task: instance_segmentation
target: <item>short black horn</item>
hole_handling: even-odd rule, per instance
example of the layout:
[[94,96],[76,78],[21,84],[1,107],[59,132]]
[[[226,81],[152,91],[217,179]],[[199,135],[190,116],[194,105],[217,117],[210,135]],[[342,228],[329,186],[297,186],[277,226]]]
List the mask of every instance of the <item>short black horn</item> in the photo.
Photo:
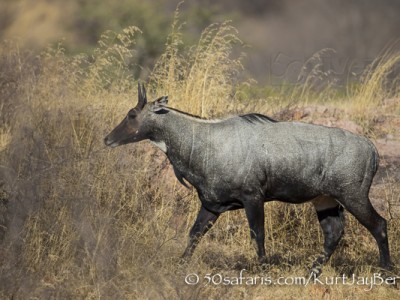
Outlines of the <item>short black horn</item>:
[[142,110],[144,106],[145,106],[147,102],[146,90],[143,84],[142,86],[139,81],[138,83],[138,100],[137,109],[138,107],[141,111]]

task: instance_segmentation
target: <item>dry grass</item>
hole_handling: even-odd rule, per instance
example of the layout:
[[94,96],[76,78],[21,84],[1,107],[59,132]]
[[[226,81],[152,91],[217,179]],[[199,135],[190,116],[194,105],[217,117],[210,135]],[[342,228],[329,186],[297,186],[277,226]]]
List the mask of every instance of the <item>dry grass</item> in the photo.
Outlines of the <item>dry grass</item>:
[[[275,297],[283,299],[337,298],[368,299],[382,298],[395,299],[399,294],[399,289],[378,286],[367,292],[364,285],[261,286],[187,285],[184,280],[186,275],[194,273],[204,276],[208,273],[237,277],[241,269],[246,269],[246,275],[305,276],[312,258],[322,249],[322,238],[314,211],[310,205],[292,206],[279,203],[266,203],[266,244],[272,264],[267,272],[258,269],[254,250],[250,243],[247,222],[242,211],[226,212],[200,244],[191,262],[185,266],[178,266],[178,259],[185,247],[187,235],[199,208],[199,202],[194,192],[182,188],[172,177],[171,169],[163,156],[145,142],[110,150],[103,146],[103,137],[135,103],[137,98],[134,81],[128,68],[135,44],[136,28],[128,28],[119,35],[110,32],[104,35],[94,56],[89,58],[83,55],[68,58],[61,47],[47,51],[37,59],[28,60],[13,47],[4,45],[1,57],[5,72],[1,82],[17,82],[14,93],[2,108],[1,151],[1,170],[5,193],[1,198],[2,212],[7,217],[5,235],[0,250],[1,274],[0,297],[31,298],[181,299],[228,299],[232,298],[261,299]],[[234,29],[228,24],[214,25],[205,30],[198,44],[188,49],[180,41],[179,22],[177,17],[165,51],[149,79],[150,95],[170,94],[171,106],[207,117],[234,113],[239,108],[246,112],[255,108],[262,113],[277,111],[267,102],[236,100],[238,85],[236,75],[241,69],[240,58],[232,58],[232,44],[239,42]],[[338,250],[324,271],[324,276],[349,275],[372,276],[378,263],[377,248],[371,236],[348,214],[347,232]],[[389,236],[394,263],[400,262],[399,216],[389,220]],[[374,96],[381,86],[373,72],[365,84],[374,86],[374,92],[363,86],[360,93]],[[393,192],[380,195],[383,201],[393,201]],[[278,95],[276,103],[286,104],[282,96]],[[306,99],[299,97],[296,104],[303,104]],[[359,97],[351,97],[347,102],[358,101]],[[372,109],[356,104],[357,109]],[[385,72],[378,67],[375,72]]]
[[243,68],[240,57],[232,60],[231,55],[234,45],[242,43],[237,36],[236,29],[227,22],[209,26],[202,34],[197,45],[183,51],[178,11],[177,10],[171,32],[168,38],[165,52],[157,62],[150,79],[150,84],[155,94],[160,95],[171,95],[171,105],[193,114],[208,118],[223,113],[229,113],[229,111],[220,111],[224,107],[231,107],[236,78],[238,74]]

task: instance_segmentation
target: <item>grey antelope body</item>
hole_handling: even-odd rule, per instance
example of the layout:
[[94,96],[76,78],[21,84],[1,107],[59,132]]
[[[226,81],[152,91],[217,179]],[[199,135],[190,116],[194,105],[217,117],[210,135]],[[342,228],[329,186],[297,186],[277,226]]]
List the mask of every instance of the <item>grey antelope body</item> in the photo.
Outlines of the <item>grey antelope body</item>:
[[379,158],[375,147],[368,139],[340,129],[295,122],[276,122],[265,116],[257,114],[237,116],[223,120],[203,120],[171,108],[167,107],[167,96],[147,104],[145,89],[139,85],[139,103],[128,115],[105,139],[106,145],[116,146],[146,139],[150,139],[164,151],[169,159],[180,182],[186,185],[185,180],[196,188],[202,205],[194,225],[190,232],[189,242],[182,258],[189,258],[200,239],[224,211],[244,208],[249,223],[251,238],[256,242],[258,258],[261,262],[265,262],[264,233],[264,202],[274,200],[290,203],[302,203],[310,201],[314,204],[325,239],[323,252],[314,263],[312,269],[317,276],[320,272],[320,266],[327,261],[335,249],[343,233],[344,226],[343,207],[355,216],[372,234],[379,246],[381,267],[390,268],[391,264],[390,260],[386,225],[386,221],[377,213],[371,204],[368,196],[370,187],[378,166]]

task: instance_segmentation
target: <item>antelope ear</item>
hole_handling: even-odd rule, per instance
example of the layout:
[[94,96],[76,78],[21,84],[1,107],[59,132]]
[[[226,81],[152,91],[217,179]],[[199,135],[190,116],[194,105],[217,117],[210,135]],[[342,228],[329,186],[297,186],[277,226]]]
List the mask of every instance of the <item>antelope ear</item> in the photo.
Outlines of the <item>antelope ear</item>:
[[151,106],[151,111],[154,112],[160,112],[167,109],[166,108],[168,103],[168,96],[162,96],[154,101]]

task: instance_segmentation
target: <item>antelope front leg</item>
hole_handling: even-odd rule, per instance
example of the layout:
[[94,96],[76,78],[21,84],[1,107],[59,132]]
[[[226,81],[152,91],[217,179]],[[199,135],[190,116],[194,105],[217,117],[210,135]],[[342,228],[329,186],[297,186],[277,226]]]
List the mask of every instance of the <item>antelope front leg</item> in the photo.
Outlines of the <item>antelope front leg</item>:
[[219,214],[209,211],[202,206],[201,207],[196,220],[190,232],[188,245],[184,253],[181,257],[182,261],[186,261],[190,259],[197,245],[202,237],[213,225],[218,218]]

